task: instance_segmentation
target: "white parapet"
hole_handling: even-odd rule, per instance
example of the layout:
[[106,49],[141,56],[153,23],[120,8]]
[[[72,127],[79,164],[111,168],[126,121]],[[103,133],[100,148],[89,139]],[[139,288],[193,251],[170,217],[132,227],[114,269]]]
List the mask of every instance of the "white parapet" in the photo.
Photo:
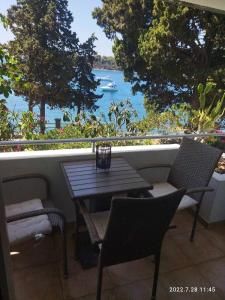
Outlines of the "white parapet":
[[[69,195],[64,176],[60,167],[60,162],[67,161],[74,161],[90,159],[95,159],[95,153],[93,153],[91,148],[81,149],[67,149],[57,150],[35,151],[14,152],[0,153],[0,177],[10,176],[27,173],[41,173],[49,178],[51,185],[51,196],[55,206],[62,209],[66,215],[68,221],[74,221],[74,207]],[[137,169],[155,164],[172,164],[177,152],[179,148],[179,144],[167,144],[163,145],[128,146],[111,148],[113,157],[123,156],[133,167]],[[225,203],[224,199],[225,191],[225,175],[214,173],[209,185],[214,188],[214,192],[206,193],[200,214],[203,219],[208,223],[212,223],[218,221],[225,220]],[[148,181],[152,183],[166,180],[168,173],[168,168],[153,168],[141,172],[142,176]],[[18,200],[18,189],[11,187],[8,192],[8,199],[15,196]],[[19,191],[26,193],[33,193],[36,185],[24,186],[24,191]]]
[[[66,215],[68,221],[74,220],[74,209],[73,204],[70,198],[68,190],[64,176],[60,167],[60,162],[67,161],[74,161],[90,159],[95,159],[95,153],[93,153],[91,148],[87,149],[67,149],[57,150],[35,151],[14,152],[0,153],[0,177],[4,177],[21,174],[32,173],[40,173],[49,178],[51,185],[51,197],[56,207],[62,209]],[[122,156],[135,168],[139,168],[157,163],[170,164],[172,163],[176,155],[179,145],[175,144],[171,145],[158,145],[134,146],[112,147],[112,155],[115,157]],[[161,181],[166,177],[167,170],[159,169],[161,170],[153,170],[145,174],[147,180],[151,182],[154,180]],[[8,202],[13,202],[12,198],[18,199],[19,195],[16,187],[11,186],[6,197]],[[29,184],[29,186],[25,186],[21,192],[28,193],[34,197],[34,190],[37,186],[33,184]]]

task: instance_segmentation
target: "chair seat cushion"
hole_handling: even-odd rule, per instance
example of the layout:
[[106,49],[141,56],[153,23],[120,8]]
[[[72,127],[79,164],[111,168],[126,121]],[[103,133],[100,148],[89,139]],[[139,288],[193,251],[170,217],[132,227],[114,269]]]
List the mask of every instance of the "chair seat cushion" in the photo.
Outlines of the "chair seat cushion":
[[[162,182],[158,183],[154,183],[153,185],[153,189],[149,191],[154,197],[157,197],[165,195],[173,192],[177,190],[174,186],[166,182]],[[178,208],[178,210],[180,210],[196,205],[198,202],[194,199],[187,195],[184,195],[182,199]]]
[[[32,238],[39,233],[46,234],[51,233],[52,227],[47,215],[41,215],[16,221],[8,223],[7,226],[8,235],[10,243],[14,245],[22,242]],[[10,205],[5,206],[6,212],[6,217],[14,216],[19,214],[33,211],[43,209],[42,201],[39,199],[34,199]]]
[[94,224],[100,238],[103,239],[106,231],[107,223],[108,225],[109,215],[109,211],[105,211],[101,212],[93,213],[91,215],[91,218]]

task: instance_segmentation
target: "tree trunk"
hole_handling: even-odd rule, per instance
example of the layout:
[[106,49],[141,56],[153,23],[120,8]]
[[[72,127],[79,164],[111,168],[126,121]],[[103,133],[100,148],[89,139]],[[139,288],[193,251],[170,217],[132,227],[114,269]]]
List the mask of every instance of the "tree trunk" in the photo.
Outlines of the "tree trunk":
[[45,133],[45,100],[43,99],[41,99],[40,106],[40,133],[43,134]]
[[191,99],[191,105],[193,109],[198,109],[199,107],[199,103],[198,96],[195,92],[195,95],[194,93]]
[[33,112],[33,108],[34,104],[33,106],[33,101],[31,100],[29,100],[28,105],[29,112]]
[[81,111],[81,106],[79,104],[77,107],[77,115],[79,115]]

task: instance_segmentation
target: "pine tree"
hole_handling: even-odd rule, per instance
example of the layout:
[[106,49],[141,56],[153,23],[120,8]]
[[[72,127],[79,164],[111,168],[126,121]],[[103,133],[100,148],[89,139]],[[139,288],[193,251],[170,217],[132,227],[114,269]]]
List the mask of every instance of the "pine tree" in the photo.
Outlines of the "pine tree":
[[92,91],[95,91],[100,82],[99,80],[95,81],[95,77],[92,71],[95,59],[96,53],[94,50],[94,42],[96,39],[93,34],[87,41],[80,45],[77,55],[75,58],[75,69],[74,71],[75,75],[71,83],[72,91],[72,107],[76,106],[78,115],[81,111],[86,109],[90,111],[95,110],[99,107],[94,104],[96,99],[102,98],[102,95],[97,95]]

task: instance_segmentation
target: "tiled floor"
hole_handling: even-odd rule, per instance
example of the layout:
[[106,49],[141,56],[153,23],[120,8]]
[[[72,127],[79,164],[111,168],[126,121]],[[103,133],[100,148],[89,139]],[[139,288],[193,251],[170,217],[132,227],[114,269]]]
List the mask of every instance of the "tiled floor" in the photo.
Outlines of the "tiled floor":
[[[176,215],[175,222],[179,227],[169,231],[164,242],[161,261],[158,291],[158,300],[190,300],[194,299],[203,300],[220,300],[225,299],[225,224],[213,225],[207,230],[199,222],[195,241],[192,243],[188,240],[193,217],[187,212],[180,212]],[[91,300],[95,299],[96,284],[96,276],[97,272],[96,268],[85,270],[81,268],[78,262],[73,259],[73,231],[71,227],[69,230],[69,277],[66,281],[62,275],[62,267],[59,238],[44,238],[39,244],[27,244],[13,250],[21,253],[12,256],[14,268],[14,273],[16,292],[18,300],[70,300],[74,299],[79,300]],[[154,265],[151,258],[148,258],[111,267],[104,269],[104,274],[102,300],[141,300],[150,299]],[[186,289],[186,287],[192,288],[193,292],[171,293],[169,289],[173,287]],[[202,288],[215,287],[215,292],[194,292],[195,287]]]

